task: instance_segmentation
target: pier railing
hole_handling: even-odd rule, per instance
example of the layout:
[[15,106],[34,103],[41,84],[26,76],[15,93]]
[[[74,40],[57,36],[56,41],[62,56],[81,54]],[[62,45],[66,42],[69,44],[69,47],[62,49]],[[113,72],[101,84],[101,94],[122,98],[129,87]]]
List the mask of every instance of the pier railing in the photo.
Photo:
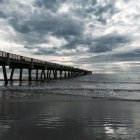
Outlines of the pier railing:
[[[40,79],[39,78],[39,72],[37,71],[41,70],[41,79],[46,80],[46,79],[50,79],[52,76],[54,79],[61,78],[59,79],[66,78],[76,76],[91,74],[93,72],[82,69],[76,68],[73,67],[50,62],[36,59],[24,56],[14,54],[2,51],[0,51],[0,66],[2,66],[3,73],[4,77],[5,84],[7,85],[9,80],[12,81],[13,79],[14,70],[17,69],[21,70],[20,71],[19,77],[19,81],[22,82],[22,75],[23,69],[28,69],[28,80],[31,81],[32,79],[32,70],[36,70],[36,80]],[[8,65],[11,70],[11,74],[9,79],[7,76],[6,65],[7,67]],[[58,78],[58,74],[59,72],[59,76]]]

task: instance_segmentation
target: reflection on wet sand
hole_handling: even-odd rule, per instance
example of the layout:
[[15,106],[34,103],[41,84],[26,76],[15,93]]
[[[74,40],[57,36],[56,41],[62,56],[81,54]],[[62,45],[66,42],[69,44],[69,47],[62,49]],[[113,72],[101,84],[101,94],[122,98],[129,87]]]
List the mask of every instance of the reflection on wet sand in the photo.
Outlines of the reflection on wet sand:
[[139,109],[140,107],[139,102],[128,102],[118,101],[96,100],[80,100],[75,101],[71,99],[68,100],[64,99],[63,101],[63,95],[61,100],[50,100],[46,99],[42,101],[27,101],[25,100],[15,101],[0,102],[0,139],[5,140],[20,140],[18,139],[25,140],[29,139],[32,140],[42,140],[49,139],[54,140],[58,139],[65,140],[78,140],[78,139],[82,140],[105,139],[138,139],[140,134],[139,135],[140,125],[140,121],[138,121],[140,118],[140,113]]

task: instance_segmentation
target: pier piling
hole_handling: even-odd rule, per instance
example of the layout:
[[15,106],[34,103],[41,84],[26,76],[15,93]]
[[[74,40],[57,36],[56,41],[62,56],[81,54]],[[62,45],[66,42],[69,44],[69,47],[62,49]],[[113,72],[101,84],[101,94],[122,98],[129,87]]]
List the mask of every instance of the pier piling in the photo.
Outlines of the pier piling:
[[13,79],[14,70],[16,69],[12,68],[11,70],[10,81],[14,80]]
[[38,80],[38,69],[36,69],[36,80]]
[[22,82],[22,74],[23,70],[24,69],[20,68],[20,72],[19,81]]
[[32,70],[30,69],[28,69],[29,78],[28,76],[29,81],[33,80],[32,79],[32,75],[31,74]]
[[3,73],[5,84],[6,86],[8,83],[7,75],[6,66],[4,65],[2,65]]

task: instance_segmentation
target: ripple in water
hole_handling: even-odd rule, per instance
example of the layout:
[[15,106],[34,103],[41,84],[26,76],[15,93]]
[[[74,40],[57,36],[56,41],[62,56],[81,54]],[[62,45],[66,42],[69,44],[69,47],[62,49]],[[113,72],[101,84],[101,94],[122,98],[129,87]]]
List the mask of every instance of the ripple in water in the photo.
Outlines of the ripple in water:
[[88,140],[97,139],[139,139],[140,133],[140,112],[139,110],[140,106],[139,102],[130,102],[116,101],[96,100],[78,101],[76,102],[71,100],[51,101],[46,99],[46,102],[0,102],[0,139],[5,140],[16,140],[20,139],[25,140],[29,139],[34,140],[42,139],[42,140],[46,139],[50,139],[55,140],[56,138],[64,140],[66,139],[70,140],[71,139],[77,140],[76,139]]

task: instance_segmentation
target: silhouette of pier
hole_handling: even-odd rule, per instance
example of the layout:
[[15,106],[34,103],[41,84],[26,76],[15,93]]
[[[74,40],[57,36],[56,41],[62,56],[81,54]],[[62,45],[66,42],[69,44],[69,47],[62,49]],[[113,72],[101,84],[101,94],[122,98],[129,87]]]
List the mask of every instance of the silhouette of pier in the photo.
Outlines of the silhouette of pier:
[[[15,70],[15,69],[19,69],[19,81],[22,82],[23,78],[23,69],[27,69],[28,71],[28,80],[31,81],[32,81],[33,76],[32,71],[33,70],[37,71],[36,72],[35,76],[35,80],[40,80],[38,79],[41,78],[43,80],[48,80],[52,78],[55,79],[59,79],[72,77],[85,75],[92,74],[92,73],[93,72],[82,69],[76,68],[69,66],[59,64],[55,63],[47,62],[49,61],[44,61],[28,57],[5,52],[4,51],[0,51],[0,66],[2,66],[3,73],[5,84],[6,86],[8,83],[8,81],[13,81],[13,77]],[[8,65],[10,70],[11,68],[11,73],[9,78],[8,79],[7,72],[7,67]],[[40,77],[39,76],[39,70],[41,70],[41,72]]]

